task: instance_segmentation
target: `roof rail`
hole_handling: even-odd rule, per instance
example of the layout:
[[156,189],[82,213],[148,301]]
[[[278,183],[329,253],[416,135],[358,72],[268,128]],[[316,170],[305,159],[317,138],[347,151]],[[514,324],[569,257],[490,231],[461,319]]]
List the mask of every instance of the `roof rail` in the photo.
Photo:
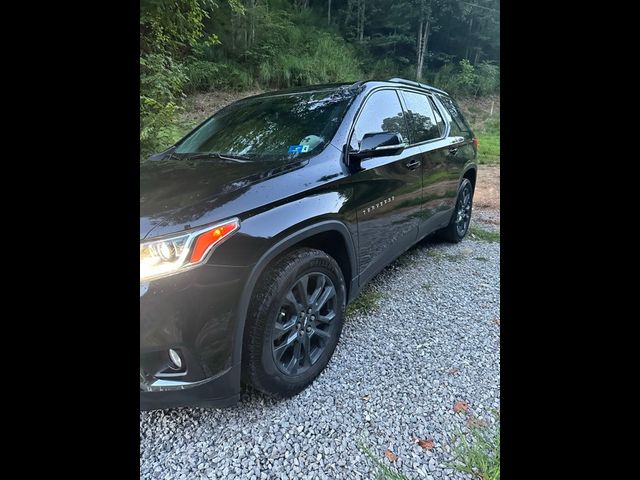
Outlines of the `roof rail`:
[[426,89],[448,95],[445,91],[441,90],[429,85],[415,81],[407,80],[399,77],[396,77],[388,79],[389,82],[400,83],[417,87]]

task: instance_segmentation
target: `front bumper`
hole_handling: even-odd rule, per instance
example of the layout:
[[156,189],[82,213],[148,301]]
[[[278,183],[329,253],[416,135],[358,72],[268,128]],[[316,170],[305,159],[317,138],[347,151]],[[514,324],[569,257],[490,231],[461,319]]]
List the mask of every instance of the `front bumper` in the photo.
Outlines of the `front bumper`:
[[[240,398],[240,355],[236,347],[241,333],[238,323],[238,306],[248,271],[245,267],[205,265],[192,270],[149,282],[140,284],[140,410],[186,406],[207,406],[222,407],[231,405]],[[169,348],[178,351],[183,365],[179,368],[170,361]]]
[[153,391],[140,390],[140,410],[149,410],[182,407],[183,406],[225,408],[236,404],[240,398],[239,386],[240,382],[240,366],[230,369],[215,377],[190,385],[173,385],[170,389]]

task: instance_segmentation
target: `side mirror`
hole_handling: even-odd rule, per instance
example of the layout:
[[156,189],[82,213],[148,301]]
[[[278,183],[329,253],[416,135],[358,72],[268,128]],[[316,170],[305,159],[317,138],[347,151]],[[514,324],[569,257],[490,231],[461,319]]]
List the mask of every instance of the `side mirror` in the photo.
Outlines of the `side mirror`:
[[366,133],[360,143],[360,149],[354,152],[350,152],[349,155],[359,160],[370,157],[374,157],[392,155],[396,155],[402,152],[407,146],[401,134],[397,133],[381,132],[375,133]]

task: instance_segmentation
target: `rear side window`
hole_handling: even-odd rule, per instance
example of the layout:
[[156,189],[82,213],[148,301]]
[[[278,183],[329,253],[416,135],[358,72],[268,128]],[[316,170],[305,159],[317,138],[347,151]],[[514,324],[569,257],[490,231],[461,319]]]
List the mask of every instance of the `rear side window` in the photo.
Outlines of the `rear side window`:
[[445,108],[444,109],[444,114],[451,125],[451,136],[471,136],[471,129],[455,104],[450,97],[438,94],[438,98]]
[[413,130],[413,136],[412,143],[417,143],[438,138],[442,135],[433,110],[426,95],[407,91],[402,91],[402,96],[404,97],[407,109],[407,119]]
[[435,115],[437,125],[438,125],[440,133],[440,135],[443,135],[446,129],[444,121],[442,117],[439,112],[438,108],[435,104],[433,99],[429,98],[430,103]]
[[395,91],[391,90],[382,90],[372,94],[367,101],[361,112],[355,125],[350,144],[351,150],[358,150],[361,141],[364,135],[368,133],[376,133],[383,132],[400,133],[406,141],[408,138],[408,131],[403,112],[399,99]]

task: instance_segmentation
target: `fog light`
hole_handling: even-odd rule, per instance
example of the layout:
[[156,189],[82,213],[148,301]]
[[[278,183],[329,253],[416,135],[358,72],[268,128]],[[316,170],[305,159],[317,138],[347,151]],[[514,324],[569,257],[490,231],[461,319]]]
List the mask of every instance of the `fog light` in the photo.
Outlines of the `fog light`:
[[182,360],[178,352],[172,349],[169,349],[169,356],[171,360],[174,364],[177,369],[181,369],[182,367]]

